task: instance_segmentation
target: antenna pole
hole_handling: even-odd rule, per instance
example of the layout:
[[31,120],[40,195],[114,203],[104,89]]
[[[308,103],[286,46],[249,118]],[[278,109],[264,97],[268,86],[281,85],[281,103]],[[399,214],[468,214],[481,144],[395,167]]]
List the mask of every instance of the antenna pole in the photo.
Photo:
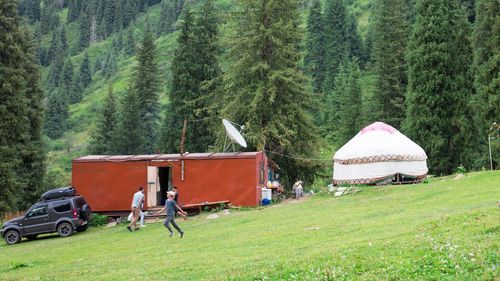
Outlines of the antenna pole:
[[187,127],[187,117],[184,118],[184,119],[182,132],[180,146],[180,154],[182,155],[184,152],[184,148],[185,138]]

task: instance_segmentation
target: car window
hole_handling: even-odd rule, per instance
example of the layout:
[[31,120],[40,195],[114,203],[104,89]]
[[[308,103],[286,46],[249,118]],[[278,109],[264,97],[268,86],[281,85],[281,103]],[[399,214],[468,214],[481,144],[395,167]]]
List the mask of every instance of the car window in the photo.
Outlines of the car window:
[[63,212],[67,212],[71,210],[71,206],[69,201],[61,201],[63,202],[59,202],[53,203],[53,208],[56,212],[60,213]]
[[28,217],[33,217],[38,216],[47,215],[47,206],[45,205],[43,205],[41,206],[34,207],[28,214]]

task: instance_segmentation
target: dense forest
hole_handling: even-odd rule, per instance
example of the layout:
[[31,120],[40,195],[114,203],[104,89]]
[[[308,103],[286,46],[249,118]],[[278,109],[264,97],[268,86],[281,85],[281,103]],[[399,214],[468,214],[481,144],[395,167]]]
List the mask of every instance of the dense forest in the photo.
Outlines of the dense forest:
[[221,151],[225,136],[221,122],[223,117],[245,126],[244,134],[249,144],[248,150],[263,150],[281,169],[282,181],[286,184],[298,177],[313,182],[331,179],[331,159],[334,152],[365,126],[375,121],[385,122],[400,130],[425,149],[431,174],[444,175],[460,170],[475,170],[489,167],[488,140],[492,146],[493,166],[497,167],[500,160],[500,143],[498,135],[500,108],[500,3],[496,0],[105,0],[0,0],[0,116],[0,213],[24,209],[44,191],[70,182],[71,159],[88,154],[144,154]]

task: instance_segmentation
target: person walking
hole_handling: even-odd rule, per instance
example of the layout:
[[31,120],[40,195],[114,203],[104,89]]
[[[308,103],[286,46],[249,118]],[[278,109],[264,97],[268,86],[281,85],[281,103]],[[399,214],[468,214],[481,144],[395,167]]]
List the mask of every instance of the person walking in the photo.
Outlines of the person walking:
[[184,233],[178,225],[176,224],[175,219],[175,213],[176,209],[178,210],[180,214],[186,215],[186,214],[179,206],[174,199],[175,195],[174,192],[169,191],[171,192],[167,192],[167,200],[166,200],[164,208],[157,212],[157,215],[165,210],[166,210],[167,217],[166,218],[164,222],[165,227],[169,230],[170,234],[169,236],[172,237],[174,236],[174,233],[168,224],[172,224],[174,227],[179,233],[181,238],[183,237]]
[[137,192],[133,195],[133,198],[131,207],[133,216],[132,219],[131,223],[127,226],[127,229],[131,232],[132,232],[132,228],[134,228],[134,230],[138,230],[140,228],[137,228],[136,224],[140,214],[141,208],[142,203],[143,205],[144,196],[143,191],[143,187],[141,186]]
[[[173,186],[172,188],[172,192],[174,192],[174,200],[179,206],[179,194],[177,186]],[[184,218],[184,220],[187,220],[187,213],[180,213],[176,208],[175,213],[176,216],[178,214]]]

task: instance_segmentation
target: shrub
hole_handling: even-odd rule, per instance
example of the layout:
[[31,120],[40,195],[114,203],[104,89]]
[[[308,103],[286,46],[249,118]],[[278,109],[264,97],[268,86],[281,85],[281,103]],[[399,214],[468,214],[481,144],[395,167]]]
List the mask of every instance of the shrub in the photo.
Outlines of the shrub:
[[101,215],[97,213],[93,213],[90,221],[90,225],[93,226],[97,226],[106,225],[108,220],[108,217],[103,215]]

